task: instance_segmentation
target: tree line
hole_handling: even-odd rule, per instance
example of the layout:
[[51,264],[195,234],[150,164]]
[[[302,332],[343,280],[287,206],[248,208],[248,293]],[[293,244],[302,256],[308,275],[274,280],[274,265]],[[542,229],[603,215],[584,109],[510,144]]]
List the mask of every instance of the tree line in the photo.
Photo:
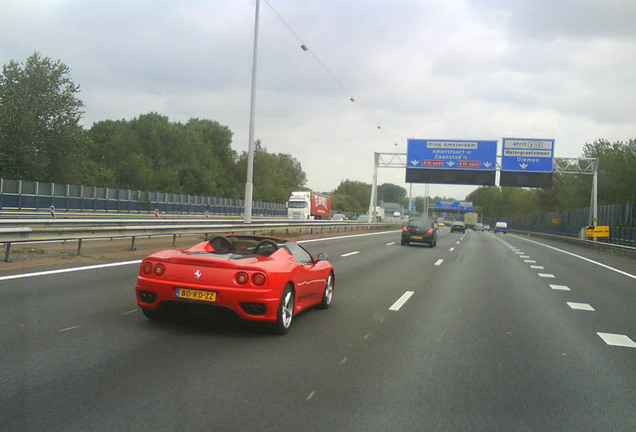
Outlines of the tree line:
[[[80,126],[84,105],[79,97],[80,87],[71,80],[69,68],[59,60],[53,60],[36,52],[23,63],[12,60],[2,68],[0,75],[0,177],[5,178],[199,195],[242,199],[246,178],[247,152],[238,153],[232,147],[232,130],[213,120],[193,118],[184,123],[170,121],[168,117],[152,112],[127,120],[106,120],[95,123],[88,130]],[[562,175],[555,172],[553,188],[547,190],[515,188],[480,187],[465,198],[483,209],[485,218],[503,218],[526,214],[585,207],[589,205],[591,175]],[[583,156],[599,160],[599,204],[636,202],[636,141],[616,142],[598,140],[584,147]],[[271,153],[257,140],[254,157],[254,200],[284,203],[293,190],[306,190],[307,177],[299,161],[289,154]],[[332,210],[352,214],[368,212],[371,184],[344,179],[332,192]],[[378,186],[378,201],[407,205],[406,189],[389,183]],[[423,213],[424,197],[415,197],[415,210]],[[444,199],[436,196],[432,201]]]
[[[0,177],[47,182],[76,184],[233,198],[243,198],[246,178],[247,152],[237,153],[232,147],[232,131],[226,126],[212,120],[193,118],[185,123],[170,121],[168,117],[153,112],[128,120],[107,120],[94,123],[88,130],[80,126],[84,105],[78,96],[80,87],[71,81],[69,68],[60,61],[55,61],[36,52],[23,63],[13,60],[3,66],[0,76]],[[291,191],[305,188],[307,179],[299,161],[289,154],[271,153],[260,142],[256,142],[254,157],[254,200],[285,203]]]

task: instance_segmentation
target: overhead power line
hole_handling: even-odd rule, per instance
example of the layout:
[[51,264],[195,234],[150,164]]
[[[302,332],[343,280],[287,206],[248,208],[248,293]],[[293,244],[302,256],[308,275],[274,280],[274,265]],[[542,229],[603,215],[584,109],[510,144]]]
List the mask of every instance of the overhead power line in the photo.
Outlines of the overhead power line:
[[[271,4],[268,0],[263,0],[300,44],[301,50],[310,54],[347,96],[350,102],[359,104],[367,111],[371,112],[371,110],[367,107],[358,99],[353,96],[352,93],[334,73],[327,66],[316,53],[312,51],[301,37]],[[393,141],[396,146],[398,145],[394,135],[393,138],[379,120],[374,118],[373,122],[378,130],[384,134],[389,140]]]

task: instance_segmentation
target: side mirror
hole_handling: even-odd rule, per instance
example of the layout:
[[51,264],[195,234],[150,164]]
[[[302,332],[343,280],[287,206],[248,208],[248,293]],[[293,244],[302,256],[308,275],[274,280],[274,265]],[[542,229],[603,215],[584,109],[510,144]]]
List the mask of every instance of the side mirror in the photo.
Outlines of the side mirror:
[[329,260],[329,256],[327,254],[323,253],[319,253],[317,256],[317,260],[315,261],[325,261]]

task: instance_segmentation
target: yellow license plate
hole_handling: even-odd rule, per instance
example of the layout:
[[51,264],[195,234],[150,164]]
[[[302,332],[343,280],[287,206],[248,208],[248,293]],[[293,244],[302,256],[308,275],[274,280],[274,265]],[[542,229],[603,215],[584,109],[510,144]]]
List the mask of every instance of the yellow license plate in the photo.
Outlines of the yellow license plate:
[[216,298],[216,292],[198,290],[182,288],[176,288],[175,295],[176,298],[181,299],[195,300],[211,302],[215,302]]
[[415,240],[421,240],[424,238],[421,236],[413,236],[412,239]]

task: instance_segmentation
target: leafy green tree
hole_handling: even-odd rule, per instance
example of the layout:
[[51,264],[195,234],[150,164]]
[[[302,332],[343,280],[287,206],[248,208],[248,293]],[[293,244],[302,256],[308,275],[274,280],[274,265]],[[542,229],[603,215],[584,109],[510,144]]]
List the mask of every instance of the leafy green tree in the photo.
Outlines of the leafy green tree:
[[424,209],[425,199],[422,197],[419,196],[414,199],[415,212],[416,211],[421,214],[425,213],[424,212]]
[[[254,200],[283,203],[287,201],[292,191],[297,190],[304,190],[306,183],[306,175],[302,168],[300,162],[290,155],[281,153],[275,154],[270,153],[262,145],[260,141],[257,140],[254,151],[254,159],[253,174],[254,192],[253,194]],[[247,152],[244,152],[240,157],[237,165],[241,184],[244,185],[247,177]]]
[[90,155],[93,163],[103,168],[101,172],[103,179],[114,181],[109,185],[116,187],[235,198],[241,197],[240,175],[237,168],[237,157],[231,146],[232,133],[227,127],[210,120],[191,119],[187,124],[169,122],[168,118],[157,113],[150,113],[131,120],[105,121],[95,123],[89,132],[91,139]]
[[332,198],[332,209],[336,209],[349,213],[363,214],[368,212],[371,192],[371,185],[366,183],[356,181],[344,180],[340,184],[331,194]]
[[400,186],[393,184],[389,183],[385,183],[377,187],[378,202],[397,203],[403,203],[406,197],[407,193],[406,189]]
[[598,158],[599,167],[598,190],[599,204],[608,204],[636,202],[636,140],[632,139],[625,142],[620,142],[611,143],[605,140],[598,140],[584,146],[584,156],[591,158]]
[[35,52],[23,64],[12,60],[4,66],[0,75],[0,175],[9,178],[71,183],[85,180],[81,177],[88,171],[86,167],[87,161],[85,147],[86,137],[79,123],[83,113],[83,102],[78,98],[79,88],[69,77],[70,69],[59,60],[54,61]]

